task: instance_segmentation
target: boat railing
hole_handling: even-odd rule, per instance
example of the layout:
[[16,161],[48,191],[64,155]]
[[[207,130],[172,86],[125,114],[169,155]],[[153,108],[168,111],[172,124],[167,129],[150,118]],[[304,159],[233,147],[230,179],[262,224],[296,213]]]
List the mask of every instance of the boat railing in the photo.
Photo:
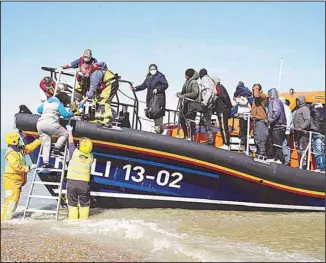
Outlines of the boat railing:
[[[117,108],[117,112],[119,112],[122,106],[133,108],[131,129],[142,129],[142,124],[141,120],[152,122],[154,121],[139,116],[139,104],[141,103],[146,104],[146,102],[139,100],[135,92],[132,88],[132,82],[126,80],[118,79],[119,83],[125,83],[129,85],[134,97],[129,96],[119,88],[115,96],[116,101],[111,101],[111,106]],[[69,82],[65,81],[61,81],[61,83],[65,84],[66,91],[71,97],[71,102],[68,108],[71,108],[74,98],[74,91],[75,93],[77,70],[75,69],[65,69],[61,68],[42,67],[43,70],[50,72],[51,78],[58,82],[61,78],[62,75],[70,77],[73,77],[73,81]],[[167,124],[165,126],[172,124],[178,126],[178,134],[179,136],[180,124],[180,118],[183,114],[182,110],[182,106],[185,100],[191,101],[196,103],[200,103],[188,98],[180,98],[176,110],[166,109],[168,116]],[[301,131],[309,134],[309,139],[308,146],[301,152],[300,164],[300,168],[302,168],[307,154],[307,163],[311,163],[311,154],[317,154],[312,149],[312,144],[313,134],[324,135],[321,133],[309,130],[299,130],[292,127],[291,132]],[[251,136],[250,135],[250,124],[252,120],[252,116],[251,113],[242,113],[240,114],[236,114],[231,118],[236,119],[243,118],[247,120],[247,133],[246,135],[247,139],[245,155],[250,155],[250,148],[249,148]],[[201,125],[202,112],[198,112],[196,118],[199,117],[199,121],[195,121],[188,119],[184,115],[187,127],[191,132],[190,125],[191,122],[198,123],[200,129]],[[133,104],[131,104],[120,102],[119,93],[125,97],[133,101]],[[294,148],[287,147],[292,151],[298,151],[297,143],[294,141]],[[284,146],[273,144],[273,146],[282,148]],[[60,85],[56,85],[55,92],[56,93]],[[279,125],[279,127],[287,128],[287,125]],[[311,166],[307,165],[307,170],[309,170]],[[91,100],[89,100],[90,104]]]
[[[322,135],[324,134],[317,132],[309,130],[300,130],[292,128],[291,131],[293,135],[294,130],[295,131],[300,131],[304,132],[309,133],[309,140],[308,145],[305,150],[301,153],[299,168],[303,170],[303,164],[306,154],[307,156],[307,163],[309,164],[311,161],[311,154],[316,154],[312,149],[312,142],[313,134]],[[246,149],[244,153],[249,156],[253,154],[250,153],[250,140],[253,136],[250,136],[251,128],[251,121],[253,120],[252,116],[250,112],[246,113],[236,114],[232,116],[233,120],[243,118],[247,120],[247,125],[246,138],[247,136],[246,145]],[[183,114],[181,108],[180,110],[180,106],[183,102],[183,99],[180,99],[178,105],[177,110],[169,110],[169,114],[171,111],[174,115],[174,118],[176,118],[178,115],[179,119],[182,114]],[[291,151],[298,151],[297,147],[296,146],[296,142],[294,142],[294,148],[289,148],[291,147],[287,146]],[[259,161],[260,160],[264,160],[268,158],[265,156],[258,156]],[[190,126],[190,122],[194,122],[194,121],[186,119],[187,126]],[[272,146],[283,148],[283,145],[272,144],[274,145]],[[281,127],[285,128],[288,126],[284,125],[280,125],[277,127]],[[180,128],[180,123],[178,120],[178,132]],[[186,97],[186,100],[195,102],[194,100],[188,99]],[[310,165],[307,165],[307,170],[310,170]],[[168,118],[168,123],[171,123],[169,116]],[[234,129],[234,121],[232,126],[232,129]],[[199,113],[201,118],[202,114],[203,113]],[[191,131],[190,127],[187,128]],[[199,120],[199,126],[201,126]],[[175,119],[174,120],[174,123],[176,123]],[[179,132],[176,134],[179,135]]]
[[[290,130],[292,133],[293,134],[295,132],[302,132],[307,133],[309,134],[308,138],[309,138],[307,147],[302,151],[299,150],[296,141],[294,141],[294,148],[292,148],[288,146],[285,146],[291,151],[295,151],[300,152],[301,156],[299,166],[300,169],[303,169],[303,164],[305,160],[305,159],[307,155],[307,164],[310,164],[311,160],[311,156],[312,154],[314,155],[318,154],[316,152],[312,150],[312,142],[314,133],[316,135],[326,136],[323,134],[322,133],[310,130],[306,130],[298,129],[291,127]],[[273,146],[282,148],[283,146],[281,145],[273,144]],[[307,165],[306,169],[309,170],[310,170],[310,165]],[[283,125],[279,125],[282,127],[286,128],[289,126]]]
[[[125,80],[120,79],[119,82],[120,83],[125,83],[129,85],[131,91],[132,91],[134,98],[133,98],[126,94],[119,88],[117,93],[116,96],[117,101],[116,103],[112,102],[110,103],[117,105],[118,111],[119,113],[119,109],[120,105],[123,106],[130,106],[133,108],[132,119],[132,123],[131,128],[136,129],[142,129],[142,123],[139,116],[139,101],[135,91],[132,88],[132,82]],[[129,104],[121,103],[119,100],[119,95],[118,93],[122,94],[125,97],[133,101],[133,105]],[[139,124],[139,128],[138,126]]]
[[319,135],[323,135],[323,134],[316,132],[312,131],[308,131],[309,133],[309,140],[308,145],[305,150],[303,155],[302,156],[300,162],[300,168],[301,170],[303,165],[304,159],[304,158],[307,152],[308,152],[307,163],[307,170],[310,170],[310,165],[309,165],[311,161],[311,154],[314,153],[312,154],[316,155],[316,152],[312,151],[312,144],[313,134]]
[[[76,77],[78,73],[76,69],[64,69],[61,67],[57,68],[45,67],[41,67],[42,70],[49,71],[51,77],[56,83],[56,84],[54,92],[55,95],[58,91],[60,89],[68,95],[70,96],[70,104],[68,105],[69,111],[72,108],[75,97],[75,93],[76,81],[77,81]],[[62,75],[68,76],[73,78],[73,81],[70,82],[61,80]],[[59,86],[59,84],[63,84],[65,88]]]
[[[120,107],[129,107],[133,108],[132,117],[132,121],[131,128],[136,129],[142,129],[142,125],[141,121],[139,117],[139,101],[135,92],[132,88],[132,83],[129,81],[120,79],[118,76],[118,83],[124,83],[129,84],[131,90],[133,94],[133,98],[127,95],[122,91],[120,87],[119,87],[117,92],[110,103],[111,107],[116,108],[118,114],[120,111]],[[64,90],[71,98],[71,102],[69,106],[70,110],[75,99],[75,90],[77,78],[77,69],[63,69],[62,67],[58,68],[47,67],[43,67],[40,69],[51,72],[50,73],[51,78],[55,81],[57,85],[56,85],[54,93],[56,94],[58,90],[59,86],[58,84],[60,83],[64,84],[65,89]],[[120,93],[124,96],[132,100],[133,104],[124,103],[120,102],[119,93]],[[63,75],[74,78],[70,82],[68,81],[62,81],[60,77]],[[87,102],[88,102],[88,106],[93,104],[90,98]]]
[[[312,145],[313,135],[321,135],[325,136],[325,135],[319,132],[308,130],[296,129],[292,127],[290,129],[292,135],[296,132],[300,131],[301,132],[308,133],[309,135],[309,139],[307,147],[303,151],[299,151],[297,145],[296,141],[294,141],[294,148],[292,148],[288,146],[285,146],[291,151],[296,151],[301,153],[300,161],[299,166],[300,169],[303,169],[303,164],[307,154],[307,164],[311,164],[311,155],[317,153],[312,150]],[[246,114],[237,114],[233,117],[236,118],[246,118],[247,116],[247,142],[245,155],[250,155],[249,150],[249,139],[251,138],[250,133],[250,120],[253,116],[249,113],[244,113]],[[281,148],[283,148],[283,145],[273,144],[273,146]],[[286,128],[289,126],[285,125],[278,125],[278,127]],[[310,171],[310,165],[306,165],[306,169]],[[260,159],[259,156],[258,159]]]

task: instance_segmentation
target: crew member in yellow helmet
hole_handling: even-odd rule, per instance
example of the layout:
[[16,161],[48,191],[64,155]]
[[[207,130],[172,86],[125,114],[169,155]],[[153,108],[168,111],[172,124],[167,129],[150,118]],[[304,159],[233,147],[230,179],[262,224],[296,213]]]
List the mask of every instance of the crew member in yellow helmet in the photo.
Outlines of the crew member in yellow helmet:
[[82,138],[79,144],[79,148],[76,148],[73,140],[72,129],[71,125],[65,125],[69,133],[68,141],[69,143],[69,153],[70,159],[68,167],[67,180],[67,188],[68,210],[68,219],[88,219],[89,214],[90,200],[90,177],[91,167],[94,159],[91,152],[93,147],[92,141],[88,138]]
[[17,207],[19,200],[22,187],[26,184],[27,180],[27,173],[32,170],[36,168],[36,163],[29,166],[26,165],[25,155],[30,153],[34,151],[42,142],[38,139],[34,140],[33,142],[27,145],[23,145],[20,140],[19,132],[10,132],[5,136],[5,141],[8,146],[5,156],[6,165],[4,171],[3,178],[4,182],[5,198],[5,202],[1,216],[1,220],[8,220],[12,219]]

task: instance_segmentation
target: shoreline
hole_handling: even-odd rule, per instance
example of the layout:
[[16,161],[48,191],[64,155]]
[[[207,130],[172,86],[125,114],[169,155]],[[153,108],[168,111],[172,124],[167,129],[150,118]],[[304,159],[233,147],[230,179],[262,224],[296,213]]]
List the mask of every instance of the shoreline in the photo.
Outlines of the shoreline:
[[39,229],[36,224],[13,224],[9,222],[1,221],[1,262],[81,262],[140,262],[144,260],[128,251],[119,249],[113,244],[100,244],[92,240],[85,237],[81,238],[72,237],[67,234],[54,232],[49,229]]

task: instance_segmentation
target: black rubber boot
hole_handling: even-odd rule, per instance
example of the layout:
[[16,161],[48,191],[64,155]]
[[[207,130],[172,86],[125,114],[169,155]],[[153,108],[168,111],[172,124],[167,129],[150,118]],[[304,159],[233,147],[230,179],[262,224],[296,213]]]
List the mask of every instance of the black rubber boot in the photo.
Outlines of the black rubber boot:
[[51,155],[56,156],[58,156],[60,154],[60,150],[56,147],[54,147],[51,152]]

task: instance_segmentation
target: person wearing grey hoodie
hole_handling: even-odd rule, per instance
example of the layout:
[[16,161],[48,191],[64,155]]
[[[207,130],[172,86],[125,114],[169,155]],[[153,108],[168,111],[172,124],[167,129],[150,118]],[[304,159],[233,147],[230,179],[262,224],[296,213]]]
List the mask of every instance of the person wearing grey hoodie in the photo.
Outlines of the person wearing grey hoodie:
[[204,124],[206,132],[207,138],[207,144],[209,145],[213,145],[213,138],[211,120],[212,112],[216,98],[216,94],[215,83],[209,76],[206,69],[201,69],[199,72],[200,83],[201,91],[201,103],[203,112]]
[[[184,135],[184,139],[194,140],[195,130],[195,122],[194,122],[198,112],[201,110],[201,106],[200,101],[201,103],[200,95],[199,86],[197,81],[200,75],[195,70],[190,68],[186,70],[185,75],[186,80],[184,84],[181,92],[177,93],[177,97],[182,101],[181,110],[180,122]],[[190,128],[191,134],[189,137],[187,130],[186,119],[190,119]]]
[[[310,109],[309,108],[306,104],[306,98],[303,96],[299,96],[296,100],[296,110],[294,116],[294,120],[293,120],[295,131],[295,140],[299,147],[299,151],[301,152],[301,157],[309,143],[309,134],[305,131],[309,129],[311,121]],[[303,163],[302,164],[304,168],[307,164],[307,156],[305,155],[303,159]]]
[[274,152],[274,161],[277,163],[282,163],[283,159],[283,153],[282,148],[283,142],[285,138],[285,126],[287,122],[285,114],[284,106],[282,102],[278,97],[278,93],[276,89],[277,88],[273,88],[268,91],[269,102],[268,109],[268,120],[270,128],[272,132],[272,137]]

